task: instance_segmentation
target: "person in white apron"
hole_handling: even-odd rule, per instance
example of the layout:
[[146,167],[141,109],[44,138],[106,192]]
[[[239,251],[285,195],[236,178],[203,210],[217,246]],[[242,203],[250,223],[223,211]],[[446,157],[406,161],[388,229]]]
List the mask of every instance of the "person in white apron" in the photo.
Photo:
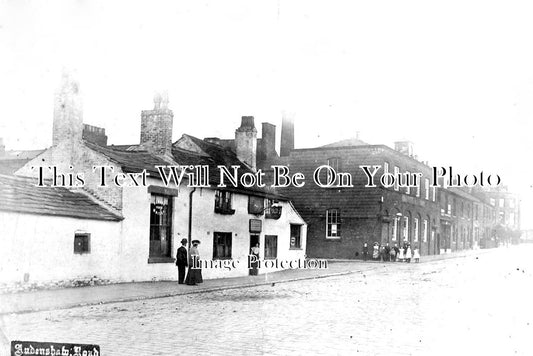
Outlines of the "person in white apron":
[[406,262],[410,263],[411,261],[412,255],[411,246],[409,245],[408,244],[406,253],[404,257],[405,257]]
[[417,246],[415,246],[413,254],[413,259],[418,263],[420,259],[420,257],[419,250]]

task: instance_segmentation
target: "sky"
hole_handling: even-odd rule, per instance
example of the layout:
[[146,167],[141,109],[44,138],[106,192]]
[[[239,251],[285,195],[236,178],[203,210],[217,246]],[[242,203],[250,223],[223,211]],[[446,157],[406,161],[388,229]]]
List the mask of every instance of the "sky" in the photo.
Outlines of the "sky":
[[174,115],[174,141],[184,133],[200,137],[232,138],[242,116],[254,116],[259,130],[261,122],[271,122],[281,128],[281,114],[283,110],[295,113],[295,148],[312,147],[360,135],[366,142],[394,146],[394,141],[411,140],[418,157],[435,166],[452,166],[460,174],[477,174],[481,171],[500,175],[502,182],[522,196],[522,227],[533,228],[533,166],[529,159],[533,149],[533,27],[533,4],[529,1],[285,1],[23,1],[0,0],[0,132],[7,149],[35,149],[51,146],[53,98],[65,68],[79,81],[84,104],[84,122],[105,128],[111,144],[133,144],[139,141],[140,111],[153,108],[153,96],[156,91],[167,90]]

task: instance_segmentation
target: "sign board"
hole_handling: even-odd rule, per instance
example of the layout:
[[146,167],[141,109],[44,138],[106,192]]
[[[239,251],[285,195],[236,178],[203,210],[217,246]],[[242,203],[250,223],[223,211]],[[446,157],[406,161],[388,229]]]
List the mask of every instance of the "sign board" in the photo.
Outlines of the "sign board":
[[249,222],[249,232],[254,233],[260,233],[262,230],[262,221],[258,219],[250,219]]
[[76,355],[99,356],[101,355],[99,345],[85,344],[56,343],[52,342],[18,341],[11,341],[11,356],[41,355]]

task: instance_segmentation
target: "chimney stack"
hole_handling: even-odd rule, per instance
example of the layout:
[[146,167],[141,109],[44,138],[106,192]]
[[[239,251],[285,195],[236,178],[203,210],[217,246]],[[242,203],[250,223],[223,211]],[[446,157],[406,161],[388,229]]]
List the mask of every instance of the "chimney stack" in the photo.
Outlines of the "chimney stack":
[[242,116],[241,126],[235,131],[235,140],[236,152],[238,159],[244,162],[250,166],[254,170],[256,170],[256,162],[257,140],[257,131],[254,125],[254,116]]
[[395,142],[395,150],[399,151],[399,152],[408,156],[412,157],[414,156],[413,143],[409,141],[399,141]]
[[86,124],[83,124],[83,130],[82,135],[83,139],[87,141],[104,147],[107,146],[107,140],[108,138],[105,133],[105,128],[102,128]]
[[284,112],[282,118],[281,140],[280,153],[280,157],[289,156],[291,151],[294,150],[294,114]]
[[258,161],[262,161],[278,156],[275,149],[276,141],[276,126],[270,123],[263,122],[262,125],[262,135],[258,149],[257,153],[257,157]]
[[143,110],[141,114],[141,134],[140,141],[141,147],[154,154],[163,156],[166,155],[171,155],[173,120],[173,114],[172,110],[168,109],[168,95],[165,93],[162,94],[158,93],[154,96],[154,110]]
[[62,77],[61,85],[55,96],[53,124],[53,145],[55,146],[61,142],[68,141],[72,143],[77,141],[81,142],[82,138],[83,120],[82,100],[79,90],[79,84],[64,70]]

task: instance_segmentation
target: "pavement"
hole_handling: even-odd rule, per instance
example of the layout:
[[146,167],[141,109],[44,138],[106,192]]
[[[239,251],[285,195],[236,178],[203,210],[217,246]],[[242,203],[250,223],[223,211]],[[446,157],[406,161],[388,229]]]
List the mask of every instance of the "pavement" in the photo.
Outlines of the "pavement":
[[[531,336],[533,332],[533,288],[533,245],[468,252],[426,259],[421,264],[391,263],[338,262],[330,264],[330,270],[339,274],[323,278],[326,274],[304,279],[300,271],[289,278],[281,278],[286,272],[279,273],[279,283],[271,283],[273,275],[269,275],[269,284],[246,287],[235,279],[232,284],[214,291],[203,290],[196,293],[124,302],[116,302],[45,311],[7,314],[0,315],[0,347],[8,347],[10,340],[24,340],[69,343],[98,344],[104,356],[140,355],[144,356],[193,355],[425,355],[531,355]],[[93,291],[100,287],[90,287],[83,290]]]
[[[73,308],[83,306],[135,301],[225,290],[229,289],[246,288],[272,284],[345,275],[379,269],[394,263],[354,260],[330,260],[327,269],[299,269],[287,270],[252,276],[205,280],[202,284],[195,286],[180,285],[175,281],[145,282],[127,283],[48,290],[44,290],[5,294],[0,294],[0,315],[15,313],[25,313]],[[439,255],[423,256],[420,263],[426,263],[439,260],[455,258],[461,258],[491,252],[488,250],[469,250]]]

